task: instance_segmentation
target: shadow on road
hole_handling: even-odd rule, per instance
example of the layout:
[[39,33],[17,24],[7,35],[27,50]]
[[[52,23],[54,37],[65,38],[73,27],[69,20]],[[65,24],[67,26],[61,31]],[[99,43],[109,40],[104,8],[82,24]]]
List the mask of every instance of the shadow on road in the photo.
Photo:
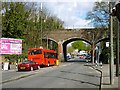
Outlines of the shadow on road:
[[100,76],[93,75],[80,73],[71,72],[65,71],[61,71],[59,72],[67,73],[78,74],[87,76],[100,78]]
[[[74,59],[67,60],[67,62],[71,62],[80,63],[86,63],[86,59],[81,59],[75,58],[77,59],[72,60]],[[89,62],[91,61],[89,60],[88,60]]]
[[86,62],[86,60],[69,60],[66,62]]
[[83,83],[85,83],[96,86],[98,86],[100,85],[89,82],[80,80],[78,80],[68,78],[60,77],[56,77],[59,78],[69,80],[78,82]]

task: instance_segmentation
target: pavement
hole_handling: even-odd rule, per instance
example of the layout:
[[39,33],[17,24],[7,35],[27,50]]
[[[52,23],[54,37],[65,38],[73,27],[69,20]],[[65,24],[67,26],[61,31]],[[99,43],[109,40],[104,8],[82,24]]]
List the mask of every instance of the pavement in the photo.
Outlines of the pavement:
[[91,65],[93,64],[89,64],[87,65],[91,66],[96,70],[100,72],[101,71],[102,71],[102,75],[101,86],[102,89],[100,90],[120,90],[120,86],[119,88],[120,84],[119,82],[120,78],[119,79],[120,76],[119,74],[119,77],[116,77],[116,65],[114,65],[114,83],[112,86],[110,83],[110,73],[108,72],[110,72],[109,68],[109,64],[103,64],[101,69],[101,66]]
[[116,65],[114,65],[114,84],[112,86],[110,83],[110,76],[109,71],[110,73],[109,64],[103,64],[103,66],[102,70],[103,74],[102,79],[103,77],[102,83],[102,87],[103,89],[108,88],[114,89],[118,90],[118,83],[119,85],[118,80],[120,78],[116,77]]

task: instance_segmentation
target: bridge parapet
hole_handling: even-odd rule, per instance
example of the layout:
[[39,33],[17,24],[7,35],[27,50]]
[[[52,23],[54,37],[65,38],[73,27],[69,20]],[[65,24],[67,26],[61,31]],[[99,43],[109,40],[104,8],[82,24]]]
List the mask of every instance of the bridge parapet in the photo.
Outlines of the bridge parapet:
[[90,43],[92,43],[93,37],[93,33],[95,37],[95,43],[96,43],[103,39],[108,38],[109,38],[109,33],[107,29],[99,29],[93,28],[91,29],[67,29],[63,30],[65,29],[60,30],[56,30],[44,31],[43,33],[44,37],[46,34],[50,40],[51,39],[57,42],[57,43],[61,40],[62,40],[66,41],[70,39],[75,38],[77,39],[78,38],[82,40],[84,40]]

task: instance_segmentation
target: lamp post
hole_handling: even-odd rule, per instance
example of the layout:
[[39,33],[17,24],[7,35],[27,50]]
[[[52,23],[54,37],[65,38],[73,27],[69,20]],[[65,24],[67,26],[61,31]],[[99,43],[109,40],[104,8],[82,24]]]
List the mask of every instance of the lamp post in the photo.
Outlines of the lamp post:
[[47,32],[46,36],[47,42],[47,46],[46,46],[48,50],[48,32],[46,26],[47,15],[44,21],[45,25],[45,29]]
[[[113,59],[114,61],[113,56],[113,16],[110,16],[110,84],[114,84],[114,62]],[[111,12],[112,12],[113,3],[111,2],[109,2],[110,13]]]
[[42,2],[41,4],[41,47],[42,45]]
[[[116,75],[118,78],[119,74],[119,29],[120,15],[120,2],[118,1],[116,1],[116,3],[115,7],[111,10],[111,14],[110,14],[112,18],[112,16],[116,16],[117,17],[116,21],[117,19],[116,23],[117,27],[116,25],[117,30],[116,28],[117,32],[116,30],[117,33],[116,38],[117,36],[116,45]],[[115,4],[114,2],[113,4]]]

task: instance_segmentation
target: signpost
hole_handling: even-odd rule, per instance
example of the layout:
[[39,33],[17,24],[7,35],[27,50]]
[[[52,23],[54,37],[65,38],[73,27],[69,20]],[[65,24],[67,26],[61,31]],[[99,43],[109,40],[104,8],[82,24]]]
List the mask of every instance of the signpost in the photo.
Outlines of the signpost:
[[109,47],[109,42],[106,42],[106,47]]

